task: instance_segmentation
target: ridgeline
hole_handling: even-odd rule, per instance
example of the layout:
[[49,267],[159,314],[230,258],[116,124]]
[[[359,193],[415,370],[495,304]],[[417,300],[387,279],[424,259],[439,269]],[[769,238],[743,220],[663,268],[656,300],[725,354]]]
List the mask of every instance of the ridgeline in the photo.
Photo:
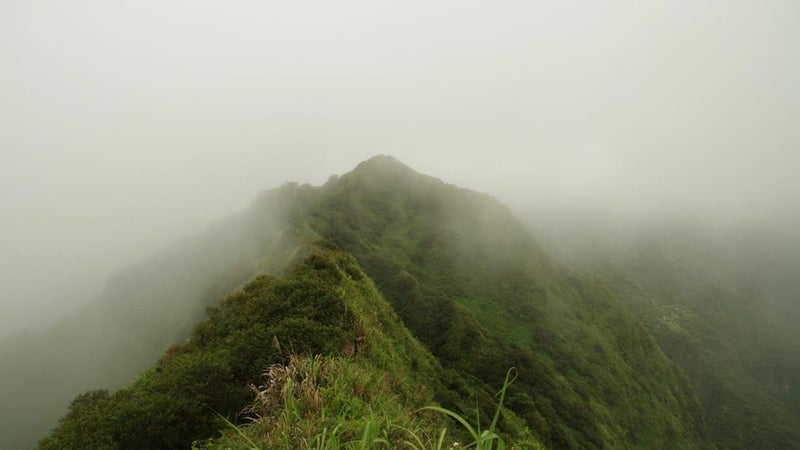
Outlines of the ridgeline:
[[496,428],[497,437],[523,448],[710,448],[700,403],[686,375],[663,352],[650,333],[608,286],[547,256],[507,208],[489,196],[453,186],[414,171],[390,157],[378,156],[319,187],[291,184],[260,194],[250,207],[197,238],[186,240],[117,276],[98,300],[48,332],[4,342],[0,354],[15,362],[4,378],[60,387],[56,395],[40,396],[33,385],[23,384],[2,394],[15,398],[2,412],[10,438],[3,447],[29,445],[31,437],[18,431],[36,411],[46,410],[32,430],[42,435],[64,411],[66,394],[75,398],[59,425],[39,443],[42,448],[166,448],[258,446],[264,448],[320,448],[326,442],[384,442],[394,445],[416,438],[427,449],[446,426],[448,439],[469,439],[469,432],[424,406],[444,407],[475,424],[487,424],[498,407],[498,394],[511,367],[515,379],[504,391]]

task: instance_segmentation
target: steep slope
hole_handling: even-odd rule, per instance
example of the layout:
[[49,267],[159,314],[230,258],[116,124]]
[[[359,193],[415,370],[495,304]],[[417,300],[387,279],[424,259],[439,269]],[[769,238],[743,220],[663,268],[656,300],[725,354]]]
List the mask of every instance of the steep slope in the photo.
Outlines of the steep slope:
[[684,376],[667,359],[643,327],[603,285],[564,268],[545,256],[510,212],[491,197],[451,186],[417,173],[389,157],[377,157],[365,162],[348,175],[330,180],[317,196],[305,197],[302,225],[337,243],[357,258],[405,323],[447,368],[466,373],[489,386],[500,383],[505,366],[519,367],[520,378],[512,387],[509,407],[526,419],[547,446],[593,448],[634,446],[691,448],[702,444],[703,426],[698,404]]
[[[776,239],[762,230],[727,232],[718,230],[708,231],[686,224],[648,226],[636,233],[626,233],[623,238],[599,226],[560,228],[547,237],[552,249],[565,259],[605,280],[649,329],[665,353],[687,373],[703,406],[711,440],[720,448],[800,448],[800,403],[796,380],[800,379],[800,336],[795,325],[800,319],[800,289],[796,277],[800,270],[800,250],[789,240]],[[572,223],[592,223],[589,219]]]
[[[432,401],[442,371],[436,361],[399,322],[389,306],[350,256],[321,243],[305,247],[298,253],[306,255],[288,278],[281,280],[265,276],[257,277],[229,296],[217,307],[209,308],[207,319],[195,326],[189,342],[172,348],[129,386],[110,394],[106,391],[87,392],[74,400],[69,413],[54,432],[39,444],[44,449],[121,448],[188,448],[194,441],[213,437],[227,427],[221,415],[234,420],[253,395],[247,386],[256,382],[266,367],[291,360],[285,352],[292,348],[297,354],[336,356],[349,355],[349,370],[360,370],[375,382],[383,383],[396,401],[412,410]],[[352,410],[359,405],[342,397],[353,417],[366,412],[367,405],[360,405],[361,411]],[[329,390],[319,400],[331,401],[349,393]]]
[[[506,405],[525,421],[504,420],[500,430],[513,436],[526,427],[544,444],[559,448],[696,448],[704,446],[704,425],[698,402],[684,375],[666,358],[648,333],[605,286],[547,257],[507,209],[492,198],[418,174],[390,157],[376,157],[321,187],[289,184],[260,196],[249,208],[200,239],[216,251],[204,253],[196,248],[198,241],[185,243],[158,263],[154,260],[128,272],[125,283],[113,282],[107,295],[81,314],[92,319],[67,321],[58,330],[69,339],[58,340],[57,329],[13,349],[22,363],[12,376],[40,376],[43,383],[57,385],[59,373],[72,373],[77,382],[65,386],[73,393],[102,386],[119,387],[122,378],[146,367],[169,343],[180,342],[204,306],[215,303],[213,297],[257,272],[282,273],[288,262],[303,256],[308,242],[322,236],[353,255],[411,333],[436,357],[442,370],[437,383],[431,382],[432,399],[473,418],[476,403],[482,412],[494,410],[494,395],[509,367],[517,367],[519,376],[509,390]],[[93,404],[88,410],[126,422],[144,412],[156,417],[163,402],[136,393],[142,391],[168,393],[197,381],[180,371],[213,369],[221,374],[217,388],[232,389],[215,408],[233,412],[243,401],[243,388],[272,359],[258,356],[273,341],[256,326],[252,353],[247,344],[236,348],[246,355],[234,362],[212,351],[217,344],[210,343],[200,361],[188,355],[173,377],[149,372],[131,387],[113,394],[98,393],[76,400],[73,409]],[[202,416],[190,425],[177,425],[165,419],[160,427],[177,427],[168,433],[182,436],[177,445],[215,433],[219,425],[212,416]],[[75,351],[91,339],[80,338],[88,330],[109,338],[106,352]],[[77,359],[56,358],[48,371],[49,353],[42,350],[57,341]],[[211,401],[201,386],[183,407],[188,411]],[[112,382],[103,381],[103,372],[121,360],[125,361]],[[204,340],[201,332],[179,351],[197,349]],[[60,413],[59,398],[41,403]],[[242,320],[236,326],[248,331],[254,325]],[[120,406],[124,414],[103,408]],[[323,341],[307,343],[312,351]],[[248,372],[233,368],[248,365]],[[25,393],[34,388],[18,386]],[[322,347],[334,352],[342,348]]]

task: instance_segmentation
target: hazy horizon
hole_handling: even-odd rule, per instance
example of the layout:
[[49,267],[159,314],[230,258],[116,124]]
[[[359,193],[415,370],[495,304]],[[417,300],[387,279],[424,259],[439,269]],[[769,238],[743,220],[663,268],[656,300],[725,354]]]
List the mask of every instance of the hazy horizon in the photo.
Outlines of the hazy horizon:
[[292,181],[317,185],[376,154],[389,154],[418,171],[470,189],[490,193],[516,210],[553,214],[603,214],[628,220],[694,217],[727,226],[774,226],[800,218],[800,127],[800,36],[795,25],[800,3],[739,1],[699,5],[688,1],[642,5],[623,2],[344,2],[270,3],[158,2],[112,3],[11,0],[0,19],[1,82],[0,185],[0,337],[24,327],[45,325],[100,292],[108,275],[247,206],[258,192]]

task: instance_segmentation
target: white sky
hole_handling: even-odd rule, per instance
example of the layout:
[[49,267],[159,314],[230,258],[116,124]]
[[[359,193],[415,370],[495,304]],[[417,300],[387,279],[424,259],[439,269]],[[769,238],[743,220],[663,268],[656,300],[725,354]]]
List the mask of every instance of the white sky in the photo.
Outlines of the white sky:
[[595,208],[636,214],[690,210],[731,218],[775,216],[798,211],[800,157],[800,2],[768,1],[573,2],[569,1],[296,1],[62,1],[6,0],[0,8],[0,335],[30,324],[43,324],[98,291],[109,273],[248,204],[257,192],[290,180],[318,184],[377,153],[392,154],[417,170],[463,186],[490,193],[512,204],[532,203],[553,208]]

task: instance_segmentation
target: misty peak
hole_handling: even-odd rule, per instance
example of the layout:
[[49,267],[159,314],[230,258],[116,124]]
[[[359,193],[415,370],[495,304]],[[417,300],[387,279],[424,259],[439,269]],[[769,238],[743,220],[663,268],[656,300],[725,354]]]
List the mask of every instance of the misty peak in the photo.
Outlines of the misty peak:
[[440,180],[417,172],[410,167],[391,156],[381,154],[372,157],[360,163],[351,171],[339,177],[331,177],[326,184],[326,188],[333,189],[346,186],[367,189],[393,190],[403,186],[407,188],[413,186],[417,187],[443,184]]
[[412,173],[416,174],[416,172],[411,168],[390,155],[379,154],[368,159],[362,162],[355,168],[353,172],[360,173],[367,173],[388,175],[393,174],[406,173],[410,174]]

